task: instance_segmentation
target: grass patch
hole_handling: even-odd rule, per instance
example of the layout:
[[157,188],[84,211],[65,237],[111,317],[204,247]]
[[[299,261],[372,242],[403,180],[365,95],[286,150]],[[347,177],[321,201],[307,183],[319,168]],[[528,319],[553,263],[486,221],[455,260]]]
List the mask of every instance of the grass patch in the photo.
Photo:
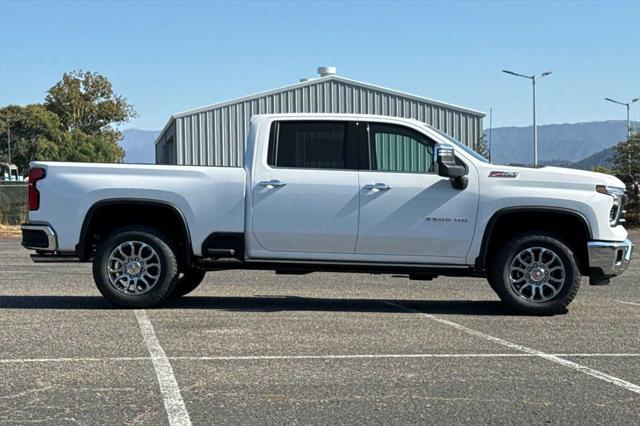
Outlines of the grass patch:
[[20,226],[18,225],[6,225],[0,224],[0,237],[7,238],[17,238],[21,236]]

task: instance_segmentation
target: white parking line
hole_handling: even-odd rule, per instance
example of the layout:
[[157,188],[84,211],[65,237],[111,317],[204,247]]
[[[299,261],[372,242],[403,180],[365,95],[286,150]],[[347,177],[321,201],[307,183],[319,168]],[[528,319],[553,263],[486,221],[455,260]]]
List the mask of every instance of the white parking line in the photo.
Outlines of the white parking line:
[[156,336],[153,326],[144,310],[136,310],[135,314],[144,340],[151,357],[163,398],[165,407],[170,425],[181,426],[191,426],[191,421],[175,377],[170,363]]
[[630,391],[640,394],[640,386],[616,377],[560,357],[556,355],[547,353],[520,345],[467,327],[457,323],[399,304],[392,302],[385,302],[386,304],[422,315],[432,320],[459,330],[471,335],[481,338],[524,353],[530,354],[567,367],[623,388]]
[[[524,353],[439,353],[435,354],[345,354],[333,355],[329,354],[323,355],[281,355],[215,356],[186,356],[166,357],[169,361],[173,360],[200,361],[232,361],[255,360],[299,360],[362,359],[409,359],[414,358],[418,359],[441,358],[524,358],[538,357],[538,354]],[[106,357],[102,358],[94,357],[78,358],[37,358],[15,359],[0,359],[0,364],[41,363],[61,363],[68,362],[72,363],[89,362],[144,361],[154,360],[152,357]],[[640,357],[640,353],[555,353],[550,355],[561,357],[579,357],[602,358],[612,357],[616,358],[627,357]]]
[[623,304],[633,305],[636,306],[640,306],[640,303],[624,301],[619,300],[615,299],[612,299],[616,302]]
[[122,361],[148,361],[152,359],[151,357],[108,357],[104,358],[88,357],[81,357],[77,358],[37,358],[15,359],[0,359],[0,364],[35,363],[60,363],[69,362],[73,363],[86,362],[99,362]]

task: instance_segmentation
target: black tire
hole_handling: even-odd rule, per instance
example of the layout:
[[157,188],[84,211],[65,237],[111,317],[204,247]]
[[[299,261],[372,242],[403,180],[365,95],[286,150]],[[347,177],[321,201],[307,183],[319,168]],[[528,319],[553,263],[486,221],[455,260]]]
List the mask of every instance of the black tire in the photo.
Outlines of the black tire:
[[[567,308],[576,295],[580,286],[581,276],[574,253],[561,239],[543,232],[531,232],[516,236],[509,240],[498,250],[494,261],[490,270],[488,279],[491,286],[503,302],[518,313],[536,315],[553,315],[567,312]],[[522,274],[516,277],[516,282],[522,276],[527,276],[526,280],[536,284],[533,280],[533,274],[528,275],[518,271],[511,271],[511,265],[517,255],[528,249],[533,249],[539,260],[542,255],[540,248],[545,249],[545,256],[547,260],[552,256],[549,251],[556,255],[565,271],[563,280],[559,279],[559,272],[554,272],[556,281],[562,282],[561,286],[556,284],[531,292],[526,292],[522,297],[517,291],[523,288],[521,284],[512,284],[511,273]],[[559,265],[557,260],[553,268],[543,268],[545,277],[549,275],[549,271]],[[532,294],[541,300],[529,300]],[[550,288],[558,286],[556,295]],[[542,299],[543,292],[548,300]],[[541,278],[545,282],[549,278]]]
[[[97,248],[93,263],[93,276],[98,289],[105,298],[115,305],[130,308],[146,308],[155,306],[165,301],[173,291],[177,280],[177,262],[175,254],[167,242],[168,240],[165,236],[153,228],[142,226],[127,226],[116,230],[106,237]],[[141,294],[128,294],[112,285],[109,278],[108,268],[109,256],[121,244],[129,241],[140,242],[148,245],[156,252],[160,267],[157,280],[151,289]]]
[[190,269],[182,272],[182,276],[179,276],[173,291],[170,298],[178,298],[186,295],[190,293],[196,289],[202,282],[205,276],[205,273],[206,272],[194,269]]

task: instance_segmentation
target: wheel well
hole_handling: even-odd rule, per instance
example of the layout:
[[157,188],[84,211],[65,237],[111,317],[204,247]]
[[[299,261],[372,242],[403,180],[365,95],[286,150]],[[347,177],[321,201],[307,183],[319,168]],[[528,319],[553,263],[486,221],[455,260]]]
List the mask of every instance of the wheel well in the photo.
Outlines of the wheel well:
[[481,254],[478,259],[477,269],[482,273],[486,272],[491,266],[499,247],[507,240],[515,235],[531,231],[540,231],[554,235],[568,245],[576,255],[578,263],[578,267],[583,275],[588,275],[588,260],[587,243],[590,238],[590,229],[585,219],[577,213],[564,211],[527,210],[501,213],[497,213],[490,221],[485,231],[482,245]]
[[77,249],[78,255],[81,260],[89,260],[93,255],[98,244],[112,231],[123,226],[132,225],[142,225],[155,228],[169,239],[168,243],[174,248],[179,262],[187,265],[191,263],[192,257],[192,251],[189,233],[186,223],[180,211],[175,207],[164,203],[127,200],[120,201],[109,201],[96,203],[86,215],[82,228],[80,239]]

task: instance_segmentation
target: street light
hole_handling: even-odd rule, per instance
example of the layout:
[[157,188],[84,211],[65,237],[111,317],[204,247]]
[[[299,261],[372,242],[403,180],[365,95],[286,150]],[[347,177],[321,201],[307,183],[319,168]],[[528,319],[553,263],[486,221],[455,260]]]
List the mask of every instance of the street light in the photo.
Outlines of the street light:
[[532,81],[533,93],[533,140],[534,160],[533,162],[534,166],[538,166],[538,147],[537,136],[536,113],[536,80],[552,74],[552,72],[550,71],[545,72],[538,76],[534,75],[530,76],[524,75],[507,70],[501,70],[505,73],[510,74],[515,76],[529,79]]
[[632,101],[626,103],[620,102],[610,98],[603,98],[607,101],[621,105],[625,106],[626,107],[627,117],[627,121],[628,139],[629,139],[631,135],[630,116],[630,106],[633,102],[634,103],[640,99],[640,98],[635,98],[631,100]]
[[[630,104],[634,103],[640,99],[640,98],[635,98],[630,101],[626,103],[622,102],[609,98],[605,97],[604,100],[621,105],[626,106],[627,118],[627,140],[629,140],[631,136],[630,113]],[[628,157],[628,161],[629,175],[631,176],[632,169],[631,164],[632,160],[630,151]]]

